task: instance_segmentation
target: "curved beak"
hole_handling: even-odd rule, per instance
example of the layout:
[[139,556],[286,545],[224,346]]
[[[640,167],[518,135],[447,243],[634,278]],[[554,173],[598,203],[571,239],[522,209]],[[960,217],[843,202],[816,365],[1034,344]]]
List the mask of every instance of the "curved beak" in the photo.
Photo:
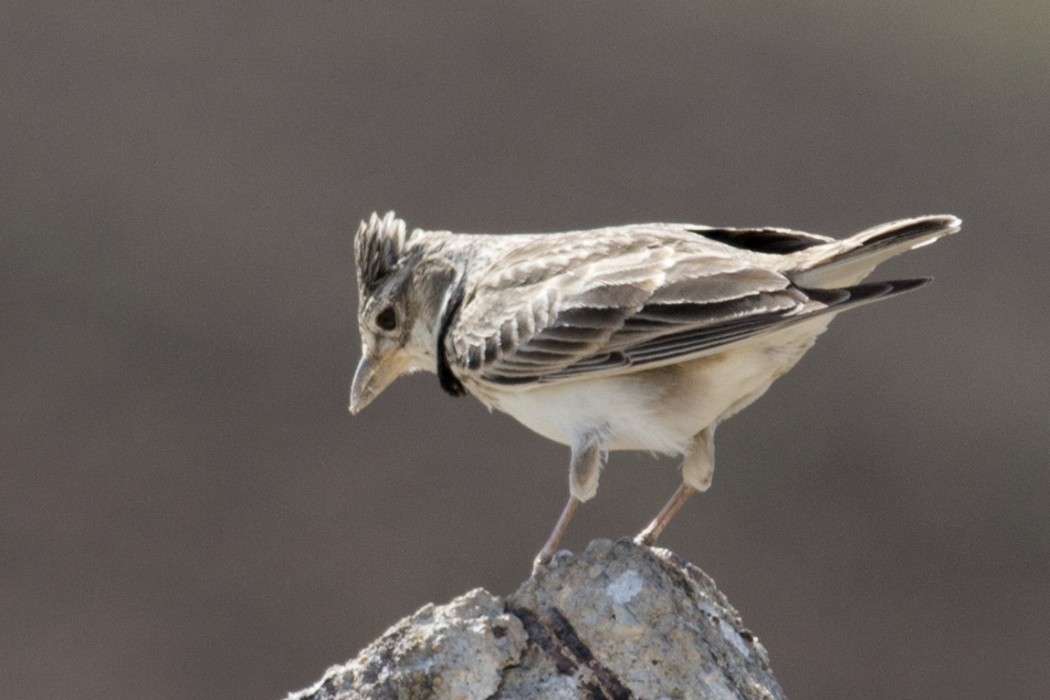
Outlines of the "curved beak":
[[364,353],[357,367],[352,384],[349,401],[349,410],[351,414],[357,414],[370,403],[401,374],[408,362],[395,347],[387,352],[381,354],[372,352],[369,348],[364,348]]

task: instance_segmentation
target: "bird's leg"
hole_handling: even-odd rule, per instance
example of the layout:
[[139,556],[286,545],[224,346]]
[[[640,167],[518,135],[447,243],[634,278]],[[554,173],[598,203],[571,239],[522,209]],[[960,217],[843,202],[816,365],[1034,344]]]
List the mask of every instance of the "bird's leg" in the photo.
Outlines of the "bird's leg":
[[635,543],[649,546],[653,545],[674,516],[686,501],[697,490],[683,483],[648,526],[634,538]]
[[597,436],[589,435],[574,444],[570,469],[570,496],[545,544],[534,560],[533,574],[547,565],[557,550],[558,545],[578,505],[594,496],[596,492],[601,469],[605,458],[605,453],[601,442]]
[[534,560],[533,569],[534,574],[548,564],[556,551],[559,543],[576,509],[581,501],[574,496],[570,496],[547,540]]
[[644,530],[635,537],[635,543],[652,546],[691,494],[704,491],[710,487],[714,468],[714,448],[713,443],[714,425],[702,431],[694,437],[692,448],[683,460],[682,467],[683,483],[657,515]]

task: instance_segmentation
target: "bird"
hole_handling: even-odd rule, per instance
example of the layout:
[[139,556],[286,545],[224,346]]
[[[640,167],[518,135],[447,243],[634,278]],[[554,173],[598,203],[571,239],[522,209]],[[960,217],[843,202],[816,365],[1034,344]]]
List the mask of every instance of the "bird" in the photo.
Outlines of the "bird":
[[772,383],[795,365],[838,313],[922,287],[930,278],[863,282],[880,262],[961,230],[961,220],[951,215],[920,216],[885,223],[841,239],[783,228],[730,228],[678,223],[648,223],[555,233],[470,234],[415,229],[391,212],[362,220],[353,241],[359,299],[358,324],[362,347],[349,395],[349,412],[357,415],[400,375],[420,371],[436,373],[440,387],[451,396],[471,395],[489,408],[505,412],[536,433],[570,447],[569,498],[532,565],[535,573],[549,564],[577,507],[595,496],[601,472],[611,451],[636,450],[680,457],[682,484],[634,541],[652,546],[689,497],[710,487],[714,469],[714,435],[718,426],[760,397]]

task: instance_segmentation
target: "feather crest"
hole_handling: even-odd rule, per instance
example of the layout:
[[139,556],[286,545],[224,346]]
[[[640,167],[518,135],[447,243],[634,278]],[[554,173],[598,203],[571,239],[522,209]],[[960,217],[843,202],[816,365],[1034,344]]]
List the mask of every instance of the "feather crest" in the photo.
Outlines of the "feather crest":
[[411,234],[406,234],[406,225],[404,220],[397,218],[393,211],[389,211],[382,219],[374,211],[368,221],[361,221],[354,240],[354,248],[360,297],[365,298],[386,277],[397,267]]

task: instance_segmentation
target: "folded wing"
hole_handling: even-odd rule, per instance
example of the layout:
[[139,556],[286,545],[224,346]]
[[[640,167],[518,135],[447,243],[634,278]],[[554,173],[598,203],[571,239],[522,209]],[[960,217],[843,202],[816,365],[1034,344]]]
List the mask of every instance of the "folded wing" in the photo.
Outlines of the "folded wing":
[[590,375],[660,365],[719,351],[726,346],[841,305],[863,301],[896,291],[885,285],[866,285],[844,290],[807,290],[797,287],[784,275],[760,266],[752,256],[740,255],[731,245],[683,230],[681,235],[670,235],[665,231],[634,228],[586,238],[574,233],[544,237],[518,248],[477,281],[445,338],[449,359],[457,370],[480,380],[504,385],[555,382]]

